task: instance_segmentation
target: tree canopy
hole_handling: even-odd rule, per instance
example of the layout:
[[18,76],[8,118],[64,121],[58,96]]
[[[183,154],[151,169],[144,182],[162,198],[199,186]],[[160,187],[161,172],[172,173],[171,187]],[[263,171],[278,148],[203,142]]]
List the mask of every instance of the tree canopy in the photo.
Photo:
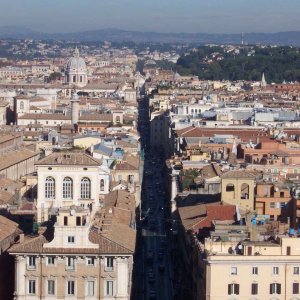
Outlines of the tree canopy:
[[274,47],[270,46],[266,47],[253,46],[232,48],[217,46],[212,47],[208,46],[201,46],[187,54],[180,56],[175,68],[181,75],[197,75],[200,79],[211,80],[243,80],[256,81],[260,80],[263,72],[265,72],[267,81],[279,83],[284,81],[300,81],[300,54],[298,48],[288,47]]

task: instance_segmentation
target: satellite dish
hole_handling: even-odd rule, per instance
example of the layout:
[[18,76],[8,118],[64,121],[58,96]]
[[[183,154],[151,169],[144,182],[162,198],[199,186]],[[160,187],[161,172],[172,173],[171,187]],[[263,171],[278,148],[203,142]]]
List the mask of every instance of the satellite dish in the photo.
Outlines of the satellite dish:
[[74,212],[76,211],[72,209],[70,212],[70,215],[73,216],[74,216],[76,212]]

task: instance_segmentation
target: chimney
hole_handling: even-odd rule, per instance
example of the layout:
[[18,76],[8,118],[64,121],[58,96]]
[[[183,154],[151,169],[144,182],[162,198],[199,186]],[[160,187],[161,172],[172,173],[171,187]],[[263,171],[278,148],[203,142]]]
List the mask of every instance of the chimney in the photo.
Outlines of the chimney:
[[23,243],[24,241],[24,233],[21,233],[19,236],[19,243]]

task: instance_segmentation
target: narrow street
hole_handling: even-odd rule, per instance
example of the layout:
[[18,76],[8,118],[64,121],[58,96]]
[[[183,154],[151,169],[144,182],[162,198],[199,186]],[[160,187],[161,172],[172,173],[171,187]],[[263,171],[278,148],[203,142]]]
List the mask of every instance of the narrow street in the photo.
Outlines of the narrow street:
[[139,102],[139,117],[138,128],[141,135],[141,147],[145,150],[144,172],[142,192],[141,219],[137,223],[138,234],[137,245],[137,253],[135,259],[135,265],[133,279],[133,288],[132,299],[135,300],[164,300],[169,300],[173,299],[172,275],[172,266],[170,259],[168,247],[167,234],[165,226],[165,221],[168,214],[165,207],[167,192],[164,179],[164,158],[158,153],[151,152],[149,143],[150,139],[149,107],[147,98],[141,98]]

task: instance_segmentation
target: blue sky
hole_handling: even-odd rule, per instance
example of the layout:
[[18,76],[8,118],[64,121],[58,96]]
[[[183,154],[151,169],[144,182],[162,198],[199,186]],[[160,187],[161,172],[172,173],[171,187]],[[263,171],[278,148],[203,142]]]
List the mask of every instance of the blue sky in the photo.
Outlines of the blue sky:
[[247,32],[271,32],[295,30],[300,30],[300,0],[193,0],[0,0],[0,26],[22,26],[44,32],[74,32],[92,29],[113,28],[142,31],[174,32],[234,33]]

